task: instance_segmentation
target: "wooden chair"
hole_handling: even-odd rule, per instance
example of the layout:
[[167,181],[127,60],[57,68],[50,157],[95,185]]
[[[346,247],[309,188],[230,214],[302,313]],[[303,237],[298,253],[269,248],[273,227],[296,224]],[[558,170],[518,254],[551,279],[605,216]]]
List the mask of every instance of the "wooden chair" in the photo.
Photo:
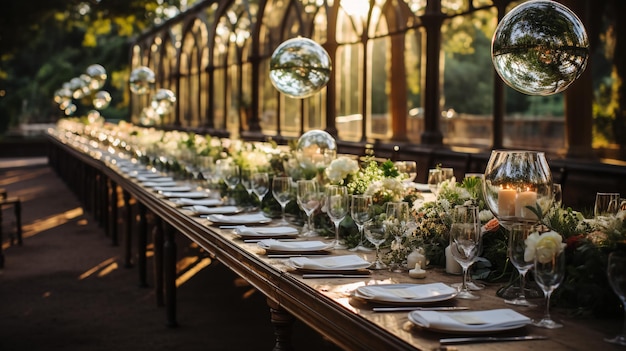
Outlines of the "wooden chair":
[[13,206],[15,215],[16,223],[16,233],[15,237],[11,235],[10,238],[10,245],[13,245],[17,241],[18,246],[22,246],[23,241],[22,238],[21,208],[21,201],[19,197],[8,197],[6,190],[0,188],[0,269],[4,267],[4,255],[2,251],[2,208],[5,206]]

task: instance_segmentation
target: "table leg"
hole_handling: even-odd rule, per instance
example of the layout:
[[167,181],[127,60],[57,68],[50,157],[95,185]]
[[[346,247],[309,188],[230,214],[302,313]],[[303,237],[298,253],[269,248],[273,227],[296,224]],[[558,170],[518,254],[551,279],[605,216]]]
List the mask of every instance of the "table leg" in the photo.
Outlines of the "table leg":
[[155,290],[156,304],[160,307],[164,306],[164,285],[163,280],[164,276],[163,271],[163,235],[163,226],[162,219],[156,216],[155,220],[155,224],[153,230],[153,240],[154,252],[153,256],[154,260],[154,268]]
[[291,342],[294,318],[290,313],[285,310],[276,302],[268,298],[267,303],[270,308],[271,322],[274,327],[274,330],[276,341],[273,351],[290,351],[294,349]]
[[139,213],[139,219],[137,243],[137,262],[139,278],[139,287],[147,287],[147,260],[146,256],[147,236],[147,228],[146,207],[142,203],[138,203]]
[[163,262],[164,274],[164,289],[166,313],[166,325],[171,328],[176,327],[177,326],[176,315],[176,250],[177,250],[174,236],[175,232],[174,228],[168,224],[166,224],[164,230],[165,235],[163,248],[164,258]]
[[124,244],[125,256],[125,268],[129,268],[132,267],[132,247],[131,249],[132,241],[132,227],[133,221],[132,210],[132,206],[130,202],[131,198],[130,193],[125,190],[123,192],[123,196],[126,215],[125,226],[125,240]]

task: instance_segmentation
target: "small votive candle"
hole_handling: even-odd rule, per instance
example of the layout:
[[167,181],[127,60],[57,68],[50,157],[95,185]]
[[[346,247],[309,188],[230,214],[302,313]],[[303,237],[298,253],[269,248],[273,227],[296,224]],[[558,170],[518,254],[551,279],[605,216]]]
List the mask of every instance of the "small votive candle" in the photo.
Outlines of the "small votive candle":
[[419,263],[416,263],[414,269],[409,270],[409,276],[412,278],[421,279],[426,278],[426,271],[423,269],[421,267]]

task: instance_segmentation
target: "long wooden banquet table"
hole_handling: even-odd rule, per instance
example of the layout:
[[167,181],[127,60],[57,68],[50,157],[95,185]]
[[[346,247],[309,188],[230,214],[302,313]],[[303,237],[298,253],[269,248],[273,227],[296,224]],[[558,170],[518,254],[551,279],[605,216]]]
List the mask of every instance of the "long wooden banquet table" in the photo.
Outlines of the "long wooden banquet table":
[[[369,304],[352,296],[353,290],[364,285],[392,283],[425,283],[442,282],[448,284],[459,282],[460,276],[450,275],[438,268],[428,268],[426,279],[418,280],[410,278],[406,273],[375,271],[368,277],[346,278],[304,279],[285,264],[286,259],[267,257],[258,245],[241,241],[228,229],[224,229],[179,207],[120,171],[114,162],[115,156],[95,143],[60,131],[50,131],[49,162],[97,220],[102,222],[114,243],[121,237],[127,266],[132,263],[131,235],[137,235],[136,259],[140,285],[146,285],[146,248],[148,233],[146,213],[152,213],[163,224],[157,226],[154,240],[156,275],[155,280],[157,299],[165,305],[166,321],[171,326],[176,325],[176,256],[175,235],[183,235],[199,245],[266,296],[275,330],[276,350],[290,350],[291,325],[296,317],[344,349],[354,350],[588,350],[599,347],[604,350],[619,349],[614,345],[604,342],[603,338],[621,330],[621,320],[573,318],[553,311],[553,317],[563,322],[564,328],[549,330],[530,326],[490,336],[531,335],[547,336],[545,340],[459,344],[452,347],[440,345],[439,338],[458,336],[430,331],[416,326],[408,320],[408,312],[374,312]],[[479,293],[480,300],[453,300],[447,305],[466,306],[473,310],[511,308],[531,318],[541,317],[544,311],[543,307],[528,308],[507,306],[496,294],[497,285],[489,285]],[[116,223],[118,219],[117,190],[122,189],[125,206],[124,234],[118,236]],[[139,230],[133,234],[133,217],[130,210],[131,197],[139,206]],[[373,254],[367,253],[367,260],[373,260]],[[335,254],[351,253],[339,251]]]

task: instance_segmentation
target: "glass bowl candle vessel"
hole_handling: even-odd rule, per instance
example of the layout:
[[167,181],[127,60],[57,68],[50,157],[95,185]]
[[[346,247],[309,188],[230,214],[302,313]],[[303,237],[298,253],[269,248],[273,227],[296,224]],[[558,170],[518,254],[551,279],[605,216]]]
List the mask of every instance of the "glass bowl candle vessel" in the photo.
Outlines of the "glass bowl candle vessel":
[[543,152],[524,151],[493,150],[484,173],[483,188],[487,205],[494,215],[505,228],[510,230],[513,223],[535,224],[540,221],[535,212],[529,208],[538,208],[544,213],[549,209],[553,202],[552,191],[553,182],[551,172]]

